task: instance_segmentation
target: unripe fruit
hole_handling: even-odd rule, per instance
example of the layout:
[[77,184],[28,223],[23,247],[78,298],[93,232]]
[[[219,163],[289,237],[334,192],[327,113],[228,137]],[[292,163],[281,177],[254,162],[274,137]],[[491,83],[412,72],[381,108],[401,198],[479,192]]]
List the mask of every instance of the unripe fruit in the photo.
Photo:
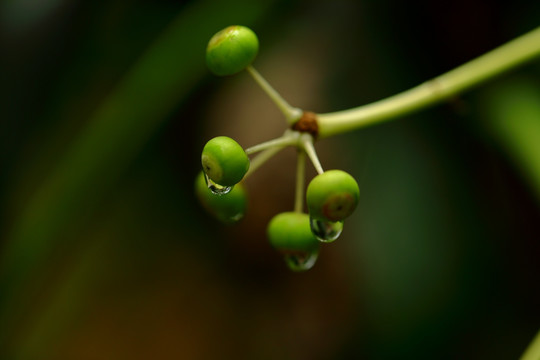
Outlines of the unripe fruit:
[[230,26],[216,33],[209,41],[206,52],[206,60],[208,68],[215,74],[221,76],[234,74],[241,71],[253,62],[257,54],[259,45],[257,35],[250,29],[243,26],[236,25]]
[[240,220],[246,212],[247,202],[247,194],[243,184],[237,184],[229,193],[219,196],[214,194],[209,190],[204,177],[204,173],[200,172],[196,178],[195,183],[195,192],[198,199],[207,212],[209,213],[225,224],[231,224]]
[[249,158],[241,146],[237,142],[230,138],[225,136],[220,136],[212,139],[204,146],[201,159],[202,166],[204,171],[211,180],[216,183],[223,186],[232,186],[238,183],[244,176],[249,168]]
[[359,196],[359,188],[357,182],[352,176],[345,172],[340,170],[329,170],[315,177],[308,186],[306,196],[306,200],[310,216],[315,219],[327,220],[333,222],[342,220],[352,214],[358,204]]
[[267,234],[271,244],[275,249],[285,254],[308,254],[318,250],[320,244],[311,232],[308,215],[303,213],[291,212],[284,212],[273,217],[270,222],[267,229]]

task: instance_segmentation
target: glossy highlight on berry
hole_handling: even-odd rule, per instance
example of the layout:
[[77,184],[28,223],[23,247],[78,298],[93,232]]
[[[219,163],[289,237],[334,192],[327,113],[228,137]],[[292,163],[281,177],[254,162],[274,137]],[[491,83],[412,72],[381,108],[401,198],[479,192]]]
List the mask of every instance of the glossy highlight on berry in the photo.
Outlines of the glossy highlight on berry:
[[279,251],[284,252],[302,252],[311,251],[319,246],[319,245],[311,232],[309,224],[309,216],[306,214],[294,212],[284,212],[276,215],[272,218],[268,226],[267,232],[271,245]]
[[[231,187],[240,182],[248,170],[250,163],[248,156],[243,149],[237,142],[230,138],[225,136],[220,136],[214,138],[207,142],[202,151],[201,162],[203,170],[210,181],[208,186],[217,185],[223,187]],[[218,186],[213,186],[218,190]]]
[[310,183],[307,188],[306,197],[309,213],[311,218],[334,222],[340,221],[351,215],[357,206],[359,199],[359,188],[355,179],[347,173],[341,170],[330,170],[316,176]]
[[226,28],[216,33],[209,41],[206,52],[206,60],[208,68],[215,74],[219,76],[232,75],[241,71],[251,64],[254,60],[258,52],[259,43],[256,34],[250,29],[244,26],[234,25]]

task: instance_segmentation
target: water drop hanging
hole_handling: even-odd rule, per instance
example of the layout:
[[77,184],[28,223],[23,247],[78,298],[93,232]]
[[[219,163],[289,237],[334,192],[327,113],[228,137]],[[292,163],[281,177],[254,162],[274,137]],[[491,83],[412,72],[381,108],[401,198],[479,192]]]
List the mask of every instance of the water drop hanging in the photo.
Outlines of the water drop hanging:
[[223,195],[228,193],[232,190],[233,186],[223,186],[216,183],[211,180],[205,172],[205,180],[208,187],[213,194],[218,195]]
[[308,270],[312,268],[315,264],[318,257],[318,249],[310,252],[300,253],[292,253],[284,255],[284,259],[288,267],[293,271],[299,272]]
[[323,220],[318,219],[310,218],[310,226],[312,232],[319,241],[327,243],[335,241],[339,237],[342,232],[343,228],[343,221],[334,222]]

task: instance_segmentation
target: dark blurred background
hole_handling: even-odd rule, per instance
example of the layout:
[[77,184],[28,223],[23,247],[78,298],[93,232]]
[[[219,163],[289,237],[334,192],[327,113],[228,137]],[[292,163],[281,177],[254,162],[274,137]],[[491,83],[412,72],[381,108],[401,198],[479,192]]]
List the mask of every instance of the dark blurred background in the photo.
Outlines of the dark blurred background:
[[262,47],[254,66],[295,106],[322,113],[349,108],[390,96],[432,78],[538,26],[540,18],[540,3],[524,0],[497,2],[485,0],[444,2],[416,1],[236,1],[111,0],[107,1],[15,0],[1,2],[1,208],[0,359],[53,359],[517,359],[539,329],[540,319],[540,244],[540,60],[523,66],[455,99],[401,119],[321,141],[316,145],[324,168],[344,168],[361,183],[361,203],[338,241],[323,247],[317,265],[307,273],[292,273],[265,239],[266,224],[275,213],[293,209],[294,151],[283,151],[246,181],[250,197],[248,215],[236,226],[221,225],[203,211],[194,196],[193,185],[203,144],[213,136],[228,135],[246,147],[280,135],[285,128],[282,116],[246,73],[218,79],[205,68],[204,47],[213,33],[230,24],[245,24],[257,32]]

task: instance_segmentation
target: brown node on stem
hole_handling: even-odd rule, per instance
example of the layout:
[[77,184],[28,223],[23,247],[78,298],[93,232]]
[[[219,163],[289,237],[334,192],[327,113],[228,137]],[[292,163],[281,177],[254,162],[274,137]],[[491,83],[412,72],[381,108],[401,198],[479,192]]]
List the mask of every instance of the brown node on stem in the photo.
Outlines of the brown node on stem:
[[313,138],[317,138],[319,129],[318,127],[317,116],[314,112],[304,111],[301,118],[297,122],[292,125],[292,129],[299,132],[305,132],[311,134]]

